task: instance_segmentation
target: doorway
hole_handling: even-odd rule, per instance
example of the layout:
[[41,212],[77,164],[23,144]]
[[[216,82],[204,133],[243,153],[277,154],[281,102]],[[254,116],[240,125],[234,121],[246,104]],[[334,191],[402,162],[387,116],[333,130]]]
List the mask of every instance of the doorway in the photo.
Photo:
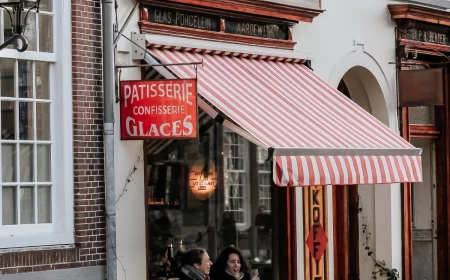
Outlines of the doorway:
[[[336,186],[333,190],[333,214],[334,248],[334,280],[359,280],[359,224],[358,220],[359,208],[359,194],[357,185],[347,185],[345,186]],[[350,99],[349,89],[342,79],[337,89],[342,93]]]
[[438,280],[437,269],[437,260],[436,209],[436,191],[435,176],[436,172],[434,139],[426,138],[412,138],[411,142],[415,147],[423,149],[422,155],[423,171],[423,182],[411,184],[412,231],[412,246],[413,250],[412,271],[412,280]]

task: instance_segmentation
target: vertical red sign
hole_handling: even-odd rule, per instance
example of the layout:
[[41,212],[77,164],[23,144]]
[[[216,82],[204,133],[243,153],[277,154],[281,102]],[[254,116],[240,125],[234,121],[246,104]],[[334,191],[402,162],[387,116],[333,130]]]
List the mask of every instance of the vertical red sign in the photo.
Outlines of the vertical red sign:
[[184,79],[180,80],[135,81],[122,81],[120,84],[120,104],[121,140],[166,139],[189,139],[197,137],[197,91],[195,79]]

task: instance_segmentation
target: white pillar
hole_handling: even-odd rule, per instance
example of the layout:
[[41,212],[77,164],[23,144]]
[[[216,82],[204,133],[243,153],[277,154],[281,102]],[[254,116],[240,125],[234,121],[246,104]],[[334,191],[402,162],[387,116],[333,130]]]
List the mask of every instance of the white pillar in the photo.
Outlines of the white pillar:
[[377,260],[386,262],[386,267],[391,269],[396,268],[401,275],[402,269],[402,218],[401,193],[400,184],[393,184],[391,185],[377,185],[375,188],[375,241],[375,255]]

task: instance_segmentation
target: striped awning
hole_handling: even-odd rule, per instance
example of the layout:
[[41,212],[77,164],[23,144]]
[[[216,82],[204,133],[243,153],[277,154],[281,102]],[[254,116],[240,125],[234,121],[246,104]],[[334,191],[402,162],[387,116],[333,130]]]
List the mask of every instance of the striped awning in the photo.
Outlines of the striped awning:
[[[273,153],[274,182],[279,186],[336,185],[359,184],[381,184],[399,182],[418,182],[422,180],[421,161],[421,149],[417,149],[338,91],[325,82],[297,60],[268,57],[241,55],[234,53],[207,52],[203,50],[181,49],[162,47],[149,47],[153,58],[162,63],[184,63],[204,60],[204,67],[198,67],[198,91],[202,98],[198,100],[200,107],[214,119],[218,114],[225,118],[224,125],[263,148],[267,149]],[[191,64],[166,67],[175,76],[182,78],[195,78],[195,71]],[[200,102],[203,98],[206,102]]]

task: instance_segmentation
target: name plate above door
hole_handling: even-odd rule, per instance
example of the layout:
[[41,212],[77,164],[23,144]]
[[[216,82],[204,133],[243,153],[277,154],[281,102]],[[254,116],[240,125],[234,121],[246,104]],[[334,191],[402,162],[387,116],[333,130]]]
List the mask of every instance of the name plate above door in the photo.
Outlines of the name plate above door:
[[198,29],[212,31],[220,31],[220,17],[214,16],[198,13],[173,9],[162,7],[148,7],[148,21],[155,23]]
[[148,17],[148,22],[181,27],[195,29],[239,35],[269,39],[280,40],[289,40],[289,26],[283,23],[267,21],[263,20],[259,21],[252,21],[244,19],[217,15],[171,8],[156,6],[146,6]]

